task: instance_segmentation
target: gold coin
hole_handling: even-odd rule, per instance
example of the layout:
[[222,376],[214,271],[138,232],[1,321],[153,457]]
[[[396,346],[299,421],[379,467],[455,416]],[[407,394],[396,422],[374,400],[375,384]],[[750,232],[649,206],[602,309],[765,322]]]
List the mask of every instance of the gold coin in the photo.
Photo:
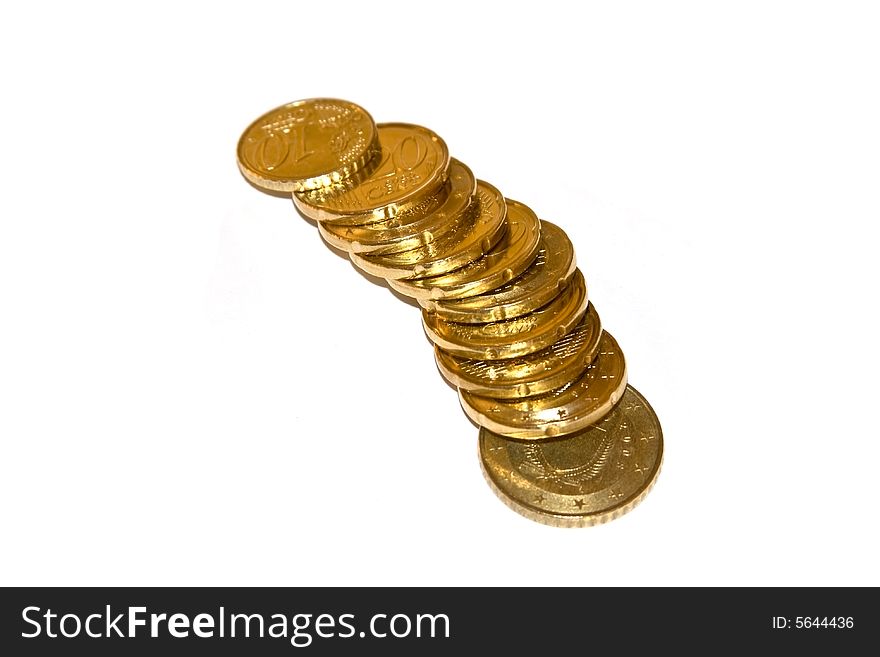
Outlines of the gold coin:
[[470,169],[461,162],[453,158],[449,166],[449,178],[445,186],[447,193],[443,195],[435,194],[429,197],[430,202],[421,204],[420,212],[403,213],[390,219],[359,226],[339,226],[320,221],[317,226],[323,238],[335,247],[349,252],[383,254],[396,253],[417,248],[434,241],[456,226],[454,218],[461,215],[467,207],[476,191],[476,180]]
[[484,323],[500,321],[526,315],[547,304],[560,294],[570,280],[576,268],[575,252],[570,240],[562,229],[548,221],[541,220],[541,239],[538,252],[533,262],[524,273],[503,287],[477,296],[460,299],[420,300],[420,304],[427,310],[446,320],[464,323]]
[[479,396],[460,389],[459,394],[464,411],[477,424],[508,437],[523,440],[539,440],[572,433],[595,423],[607,414],[619,400],[626,386],[626,366],[623,354],[613,337],[604,330],[600,339],[598,355],[579,377],[560,387],[542,395],[523,399],[503,400]]
[[585,280],[578,270],[564,292],[546,306],[528,315],[507,320],[485,324],[469,324],[446,321],[435,314],[423,311],[423,325],[428,336],[435,344],[450,353],[467,358],[491,360],[521,357],[548,347],[561,338],[579,323],[588,305]]
[[458,298],[477,295],[502,286],[521,274],[535,258],[540,240],[540,222],[534,212],[525,204],[509,199],[505,199],[507,207],[507,231],[494,247],[481,257],[463,267],[444,275],[412,280],[389,281],[390,286],[403,294],[417,299]]
[[338,186],[294,194],[293,201],[301,213],[314,220],[359,225],[391,218],[416,206],[441,187],[446,178],[449,161],[449,153],[445,142],[433,131],[417,125],[401,123],[383,123],[378,125],[378,136],[381,154],[376,165],[370,167],[369,174],[347,183],[342,181]]
[[535,443],[513,442],[482,427],[479,436],[481,466],[491,488],[506,505],[527,518],[548,525],[563,527],[582,527],[603,523],[621,516],[634,508],[649,492],[655,482],[661,467],[663,452],[662,430],[655,413],[646,400],[632,386],[627,386],[619,404],[597,424],[566,437]]
[[543,394],[557,388],[578,377],[593,361],[598,351],[602,331],[599,317],[592,303],[580,323],[570,332],[547,348],[522,357],[499,360],[482,360],[461,358],[435,347],[435,356],[439,370],[450,383],[474,394],[499,399],[513,399]]
[[455,225],[441,237],[421,247],[400,253],[381,255],[350,253],[351,260],[360,268],[370,274],[391,280],[439,275],[460,268],[477,259],[492,248],[502,237],[506,228],[506,206],[503,196],[495,187],[478,179],[476,193],[472,205],[459,216],[452,219]]
[[364,168],[380,151],[377,127],[368,113],[357,105],[348,101],[322,98],[297,101],[272,110],[255,120],[242,134],[237,147],[237,161],[242,174],[254,185],[265,190],[288,192],[321,189],[341,182]]

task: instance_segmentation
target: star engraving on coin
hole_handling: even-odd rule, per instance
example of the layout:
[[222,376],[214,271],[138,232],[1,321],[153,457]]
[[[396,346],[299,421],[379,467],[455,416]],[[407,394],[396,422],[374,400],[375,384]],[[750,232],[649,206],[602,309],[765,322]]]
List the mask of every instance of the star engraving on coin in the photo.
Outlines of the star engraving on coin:
[[571,380],[561,386],[540,395],[519,399],[503,399],[474,394],[463,388],[458,389],[463,410],[477,424],[501,435],[521,440],[540,440],[570,434],[587,427],[595,425],[615,406],[626,388],[626,367],[623,355],[610,333],[603,332],[599,343],[602,347],[597,358]]
[[[601,523],[626,513],[641,501],[655,481],[662,459],[662,434],[655,413],[633,387],[627,386],[621,401],[597,424],[569,435],[554,439],[528,442],[512,440],[483,428],[480,432],[481,464],[491,488],[506,504],[522,515],[542,523],[558,526],[586,526]],[[652,441],[638,440],[643,436],[652,436]]]
[[236,156],[243,177],[266,192],[284,192],[303,216],[314,221],[327,244],[348,253],[353,264],[371,276],[383,278],[394,293],[416,300],[422,309],[422,326],[432,343],[439,371],[458,391],[463,410],[478,426],[482,470],[493,491],[513,510],[538,522],[559,526],[589,526],[624,515],[644,498],[656,480],[663,458],[663,432],[649,403],[627,384],[626,360],[613,337],[602,329],[568,235],[524,204],[504,197],[498,188],[477,178],[464,163],[451,158],[446,142],[429,128],[409,123],[375,123],[365,109],[340,99],[316,98],[291,102],[263,114],[247,127],[238,142]]

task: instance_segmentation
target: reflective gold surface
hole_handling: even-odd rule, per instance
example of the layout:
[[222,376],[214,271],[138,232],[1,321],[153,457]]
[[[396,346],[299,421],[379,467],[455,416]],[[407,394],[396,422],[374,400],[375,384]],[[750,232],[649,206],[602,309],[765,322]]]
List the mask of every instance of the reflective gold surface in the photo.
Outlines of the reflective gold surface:
[[575,379],[592,363],[598,352],[602,332],[600,319],[593,306],[589,305],[588,310],[579,324],[567,334],[547,348],[523,357],[497,360],[482,360],[461,358],[436,347],[435,356],[438,368],[447,380],[454,385],[475,394],[500,399],[514,399],[543,394],[559,387]]
[[581,319],[587,307],[586,286],[582,274],[577,270],[571,282],[561,294],[548,305],[528,315],[507,320],[485,324],[468,324],[445,321],[434,314],[423,311],[423,325],[428,336],[437,346],[455,355],[470,358],[491,360],[524,356],[548,347],[568,333]]
[[503,400],[478,396],[461,389],[459,393],[463,408],[468,416],[479,425],[507,437],[525,440],[536,440],[563,435],[577,431],[599,420],[610,411],[620,398],[626,385],[626,367],[623,353],[611,335],[603,331],[599,346],[599,354],[577,379],[543,395],[523,399]]
[[454,229],[456,225],[455,219],[462,215],[476,192],[476,178],[467,166],[453,158],[450,162],[447,181],[443,188],[445,193],[427,197],[430,201],[421,204],[422,211],[419,215],[414,212],[403,213],[392,218],[364,225],[352,226],[340,226],[325,222],[318,222],[318,228],[323,238],[334,247],[350,252],[361,253],[386,254],[408,251],[430,243]]
[[477,259],[492,248],[501,239],[505,230],[506,205],[500,192],[493,186],[483,181],[478,181],[474,202],[460,217],[453,219],[455,225],[441,237],[419,248],[400,253],[385,255],[361,254],[353,253],[349,256],[357,266],[370,274],[391,280],[405,278],[440,275],[462,267]]
[[505,198],[507,209],[507,231],[494,247],[481,257],[463,267],[444,275],[410,280],[389,281],[390,286],[403,294],[417,299],[438,298],[457,298],[477,295],[504,285],[521,274],[536,257],[540,239],[540,223],[534,212],[527,205]]
[[313,99],[293,102],[266,113],[247,128],[238,143],[237,158],[242,174],[258,188],[290,193],[298,212],[315,221],[325,242],[348,253],[355,266],[386,281],[394,291],[419,301],[425,334],[433,341],[438,370],[457,388],[463,411],[480,426],[481,466],[493,491],[515,511],[538,522],[559,526],[586,526],[611,520],[632,508],[647,494],[659,471],[663,449],[660,426],[649,404],[627,384],[627,362],[613,337],[602,329],[598,314],[588,299],[585,277],[577,267],[574,248],[564,229],[542,220],[524,203],[507,199],[492,185],[476,178],[465,164],[450,157],[445,141],[426,127],[405,123],[374,123],[367,111],[345,100]]
[[659,421],[647,401],[633,387],[627,386],[619,404],[597,424],[566,437],[535,443],[512,441],[483,428],[479,437],[481,465],[492,490],[513,510],[534,521],[558,527],[583,527],[606,522],[627,513],[643,500],[655,482],[661,466],[663,453],[663,437]]
[[449,153],[445,142],[433,131],[418,125],[401,123],[383,123],[378,125],[378,136],[381,152],[378,161],[371,166],[368,175],[349,184],[343,183],[337,186],[294,194],[293,200],[300,212],[314,220],[360,225],[391,218],[412,208],[439,188],[445,180],[449,161]]
[[349,178],[379,154],[378,131],[372,118],[364,109],[348,101],[332,99],[308,99],[294,102],[274,109],[255,120],[242,134],[237,147],[237,161],[242,174],[254,185],[268,191],[291,192],[324,188]]
[[464,323],[485,323],[499,321],[529,314],[553,300],[569,282],[576,268],[576,261],[574,249],[566,233],[554,224],[542,219],[541,224],[541,239],[536,257],[524,273],[503,287],[477,296],[463,299],[420,300],[420,304],[426,309],[447,320]]

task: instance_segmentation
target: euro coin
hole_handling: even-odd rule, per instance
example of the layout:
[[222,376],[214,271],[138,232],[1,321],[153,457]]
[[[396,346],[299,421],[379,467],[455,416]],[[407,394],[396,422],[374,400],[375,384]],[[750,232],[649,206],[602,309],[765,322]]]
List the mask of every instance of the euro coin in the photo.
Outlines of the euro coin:
[[534,212],[525,204],[505,198],[507,209],[507,231],[494,247],[477,260],[447,274],[412,280],[389,281],[390,286],[404,295],[418,299],[457,298],[477,295],[502,286],[521,274],[535,258],[540,240],[540,222]]
[[293,199],[296,206],[304,215],[314,220],[359,225],[392,218],[416,206],[439,189],[446,179],[449,160],[449,153],[445,142],[433,131],[417,125],[401,123],[383,123],[378,125],[378,135],[381,152],[377,163],[370,167],[369,174],[348,182],[344,181],[337,186],[294,194]]
[[348,101],[322,98],[297,101],[271,110],[254,121],[242,134],[237,147],[237,162],[244,177],[257,187],[269,191],[294,192],[322,189],[342,182],[365,168],[380,152],[378,129],[370,116],[362,107]]
[[438,368],[445,378],[455,386],[474,394],[499,399],[513,399],[539,395],[560,387],[578,377],[593,361],[598,351],[602,331],[600,319],[593,306],[589,305],[588,310],[579,324],[567,334],[547,348],[522,357],[499,360],[463,359],[435,346],[435,355]]
[[539,440],[576,432],[600,420],[616,405],[626,386],[626,366],[623,354],[613,337],[604,330],[600,342],[598,355],[579,377],[556,389],[542,395],[520,399],[497,399],[479,396],[462,389],[459,394],[464,412],[478,425],[510,438],[525,440]]
[[470,169],[460,161],[452,159],[449,166],[448,191],[443,197],[437,194],[428,197],[431,202],[422,204],[422,211],[418,214],[414,212],[403,213],[390,219],[359,226],[339,226],[324,222],[317,223],[321,236],[332,246],[349,252],[383,254],[396,253],[414,249],[434,241],[455,227],[455,218],[464,212],[476,191],[476,180]]
[[485,428],[480,430],[479,446],[482,469],[491,489],[513,510],[534,521],[558,527],[581,527],[599,524],[619,517],[631,510],[645,498],[655,483],[661,467],[663,452],[663,435],[656,414],[645,399],[628,385],[619,403],[597,424],[565,437],[547,441],[526,443],[510,440]]
[[581,273],[577,270],[572,282],[563,293],[546,306],[528,315],[507,320],[485,324],[472,324],[449,322],[423,310],[423,326],[429,338],[438,346],[448,352],[461,357],[491,360],[521,357],[548,347],[568,333],[581,319],[588,305],[585,281]]
[[540,228],[541,240],[536,257],[523,274],[502,287],[476,296],[461,299],[419,300],[420,304],[427,310],[446,320],[463,323],[486,323],[500,321],[526,315],[547,304],[560,294],[571,279],[576,267],[575,251],[565,231],[552,223],[542,219]]
[[453,219],[455,225],[441,237],[421,247],[400,253],[381,255],[350,253],[350,257],[354,264],[370,274],[391,280],[439,275],[458,269],[477,259],[492,248],[502,237],[506,228],[506,204],[500,192],[488,183],[478,180],[476,193],[470,206],[460,216]]

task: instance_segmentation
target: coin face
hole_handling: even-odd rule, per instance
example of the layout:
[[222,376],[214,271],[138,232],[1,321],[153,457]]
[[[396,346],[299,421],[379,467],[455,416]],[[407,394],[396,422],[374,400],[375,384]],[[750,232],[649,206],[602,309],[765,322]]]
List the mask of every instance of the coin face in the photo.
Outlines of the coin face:
[[656,415],[646,400],[628,385],[618,405],[597,424],[565,437],[539,442],[526,443],[510,440],[483,428],[479,435],[481,465],[491,488],[512,509],[537,522],[560,527],[582,527],[606,522],[627,513],[643,500],[655,482],[661,466],[663,451],[662,431]]
[[537,255],[525,272],[503,287],[477,296],[461,299],[419,300],[420,304],[427,310],[446,320],[463,323],[489,323],[526,315],[547,304],[560,294],[571,279],[576,267],[575,252],[570,240],[562,229],[548,221],[541,220],[541,237]]
[[626,368],[623,354],[613,337],[603,330],[597,357],[578,377],[562,386],[542,395],[520,399],[497,399],[475,395],[463,389],[458,390],[464,412],[479,425],[507,437],[523,440],[539,440],[573,433],[598,421],[614,407],[622,395],[626,385]]
[[445,275],[410,280],[390,281],[391,287],[403,294],[417,299],[438,298],[457,298],[477,295],[502,286],[521,274],[535,258],[540,241],[540,222],[534,212],[525,204],[509,199],[505,199],[507,207],[507,231],[494,247],[478,259]]
[[351,253],[350,257],[356,266],[373,275],[392,280],[440,275],[462,267],[479,258],[493,247],[502,237],[506,228],[506,204],[502,195],[495,187],[478,179],[476,193],[470,206],[459,216],[452,219],[454,226],[441,237],[421,247],[400,253],[381,255]]
[[255,120],[243,133],[237,146],[237,161],[242,174],[256,186],[269,191],[291,192],[321,189],[342,182],[364,168],[380,151],[377,127],[368,113],[356,104],[347,101],[332,99],[310,99],[290,103],[274,109]]
[[461,162],[453,158],[450,162],[448,180],[442,188],[445,193],[435,193],[418,206],[420,211],[404,212],[392,218],[364,225],[352,226],[342,226],[324,222],[317,223],[322,238],[335,247],[349,252],[362,253],[387,254],[408,251],[432,242],[455,228],[455,219],[465,211],[476,191],[476,180],[470,169]]
[[472,324],[449,322],[432,313],[423,310],[423,326],[429,338],[439,347],[452,354],[466,358],[492,360],[521,357],[548,347],[561,338],[579,323],[588,305],[586,285],[582,274],[578,270],[566,290],[549,304],[528,315],[512,319],[484,324]]
[[369,174],[333,187],[294,194],[294,203],[303,214],[314,220],[359,225],[391,218],[414,207],[441,187],[446,178],[450,155],[445,142],[434,132],[421,126],[402,123],[383,123],[378,125],[378,137],[381,153],[376,164],[369,169]]
[[435,356],[439,370],[450,383],[473,394],[500,399],[515,399],[543,394],[559,387],[575,379],[592,363],[598,352],[602,330],[599,317],[591,303],[581,322],[571,331],[547,348],[522,357],[497,360],[486,360],[462,358],[435,347]]

